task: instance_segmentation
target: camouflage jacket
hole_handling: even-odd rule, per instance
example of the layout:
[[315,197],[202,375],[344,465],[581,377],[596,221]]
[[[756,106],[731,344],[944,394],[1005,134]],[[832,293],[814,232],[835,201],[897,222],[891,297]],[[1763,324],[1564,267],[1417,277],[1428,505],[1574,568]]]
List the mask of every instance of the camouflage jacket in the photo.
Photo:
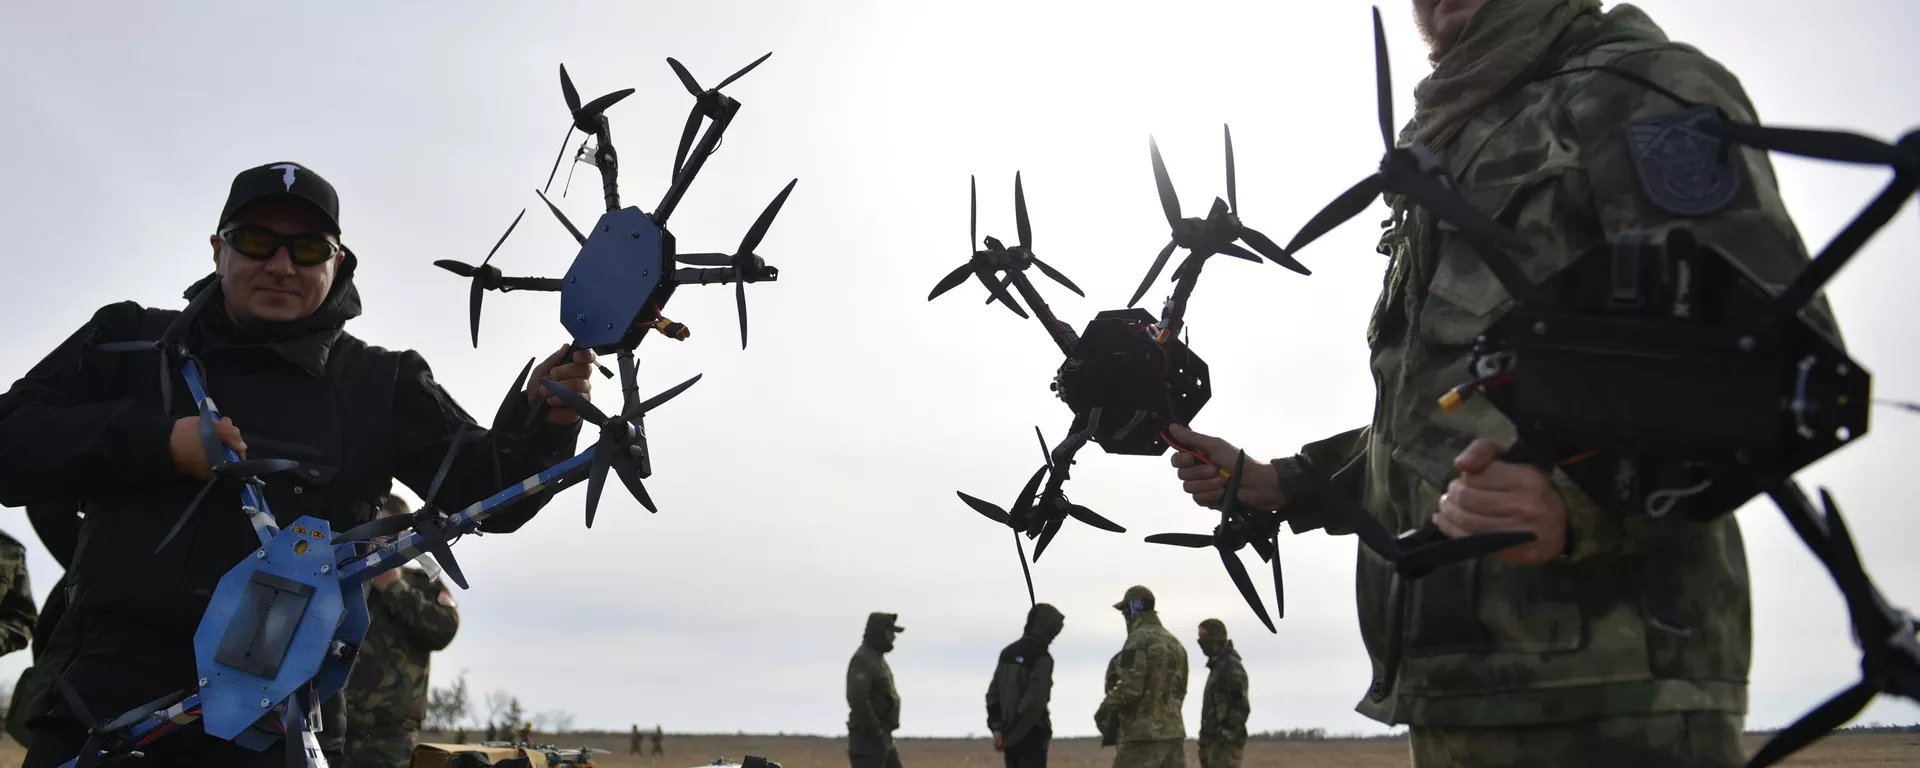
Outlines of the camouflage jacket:
[[1129,625],[1128,635],[1120,654],[1110,666],[1117,678],[1107,691],[1095,714],[1096,723],[1110,723],[1114,739],[1119,742],[1161,741],[1186,738],[1182,709],[1186,692],[1189,665],[1185,647],[1163,626],[1156,612],[1148,611],[1135,617]]
[[891,743],[891,733],[899,728],[900,700],[890,668],[881,651],[868,644],[863,644],[854,654],[848,666],[846,682],[846,696],[850,712],[847,726],[850,736]]
[[[1491,726],[1555,723],[1601,716],[1700,710],[1744,713],[1750,654],[1750,595],[1742,538],[1733,517],[1685,528],[1678,581],[1685,586],[1681,616],[1693,633],[1682,639],[1651,628],[1644,618],[1645,516],[1624,517],[1598,505],[1557,470],[1550,477],[1568,508],[1569,550],[1539,567],[1510,567],[1492,557],[1445,567],[1409,585],[1404,653],[1394,691],[1379,692],[1391,568],[1361,546],[1355,585],[1362,635],[1376,670],[1375,685],[1356,709],[1388,724]],[[1777,292],[1807,263],[1805,248],[1779,197],[1769,157],[1754,149],[1738,147],[1740,187],[1730,203],[1707,215],[1683,219],[1666,213],[1646,196],[1629,143],[1628,123],[1677,114],[1684,107],[1631,78],[1635,75],[1692,101],[1717,105],[1738,121],[1758,119],[1736,77],[1692,47],[1671,42],[1646,14],[1627,4],[1574,21],[1545,73],[1489,101],[1446,145],[1432,147],[1472,203],[1525,238],[1537,255],[1523,267],[1535,282],[1634,230],[1656,239],[1676,224],[1691,228],[1703,244],[1716,244]],[[1513,440],[1513,426],[1481,396],[1448,413],[1435,404],[1446,389],[1471,379],[1466,369],[1472,341],[1512,304],[1504,289],[1480,261],[1476,245],[1420,207],[1398,207],[1378,247],[1391,261],[1367,333],[1377,398],[1372,424],[1305,446],[1300,455],[1275,461],[1293,530],[1348,534],[1313,497],[1309,471],[1360,502],[1393,533],[1418,527],[1438,510],[1438,497],[1457,473],[1451,461],[1475,437]],[[1807,311],[1816,324],[1832,327],[1822,298]]]
[[457,632],[459,621],[457,608],[439,601],[444,585],[417,567],[401,567],[400,578],[383,590],[369,586],[367,596],[370,624],[354,664],[345,693],[347,727],[350,742],[391,737],[420,729],[429,696],[430,654],[448,647]]
[[38,614],[33,601],[26,561],[26,550],[20,542],[5,533],[0,533],[0,657],[27,648],[33,636]]
[[1232,647],[1231,640],[1227,640],[1224,649],[1208,659],[1209,674],[1204,687],[1201,720],[1198,732],[1198,742],[1203,745],[1214,743],[1245,743],[1248,737],[1247,722],[1250,715],[1249,680],[1240,656]]

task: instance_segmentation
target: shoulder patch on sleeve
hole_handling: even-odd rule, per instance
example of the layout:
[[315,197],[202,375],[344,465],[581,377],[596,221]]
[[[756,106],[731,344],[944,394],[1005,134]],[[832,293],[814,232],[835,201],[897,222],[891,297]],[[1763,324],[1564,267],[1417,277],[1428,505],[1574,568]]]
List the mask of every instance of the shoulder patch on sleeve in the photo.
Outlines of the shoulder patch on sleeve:
[[1683,217],[1701,217],[1717,212],[1732,203],[1742,184],[1738,148],[1726,146],[1725,142],[1707,131],[1706,125],[1721,118],[1711,106],[1701,105],[1662,116],[1629,122],[1625,129],[1629,148],[1643,191],[1654,206],[1671,215]]
[[1119,658],[1119,667],[1131,668],[1136,654],[1135,649],[1127,648],[1122,651]]

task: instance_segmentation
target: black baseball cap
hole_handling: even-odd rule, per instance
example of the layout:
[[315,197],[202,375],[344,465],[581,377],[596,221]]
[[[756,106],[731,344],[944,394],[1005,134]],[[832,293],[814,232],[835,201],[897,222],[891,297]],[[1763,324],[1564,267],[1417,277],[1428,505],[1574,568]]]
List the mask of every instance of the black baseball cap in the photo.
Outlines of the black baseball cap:
[[279,162],[262,165],[242,171],[233,180],[228,198],[217,225],[224,225],[234,213],[247,204],[260,200],[276,197],[291,197],[302,200],[318,208],[326,217],[331,227],[332,234],[340,234],[337,192],[332,185],[317,173],[299,163]]

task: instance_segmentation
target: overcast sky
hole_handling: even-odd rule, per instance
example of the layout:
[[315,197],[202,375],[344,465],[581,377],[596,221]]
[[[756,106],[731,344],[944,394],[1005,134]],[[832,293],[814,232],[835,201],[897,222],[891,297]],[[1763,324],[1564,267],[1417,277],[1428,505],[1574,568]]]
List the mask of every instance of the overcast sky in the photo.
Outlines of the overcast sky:
[[[286,159],[310,165],[337,186],[367,312],[348,329],[375,344],[422,351],[442,383],[483,422],[522,363],[565,342],[553,294],[488,294],[478,351],[468,343],[465,281],[430,265],[442,257],[478,263],[519,209],[530,210],[493,262],[511,274],[562,275],[575,246],[536,198],[567,122],[556,69],[564,61],[584,99],[629,86],[637,91],[610,111],[626,202],[651,211],[661,196],[690,99],[664,60],[673,55],[709,86],[769,50],[775,55],[726,91],[745,106],[669,224],[684,251],[729,251],[789,178],[800,181],[760,249],[782,278],[749,287],[752,347],[740,351],[729,286],[683,287],[666,313],[694,329],[686,343],[651,337],[641,349],[643,396],[704,373],[697,386],[649,417],[657,516],[611,486],[592,530],[583,527],[584,488],[567,492],[519,533],[460,542],[462,631],[432,666],[436,684],[465,671],[476,693],[507,688],[532,711],[566,709],[579,727],[843,733],[843,672],[869,610],[897,611],[907,629],[890,659],[903,700],[902,736],[984,733],[981,698],[998,648],[1017,637],[1028,604],[1006,533],[963,506],[956,489],[1006,505],[1036,466],[1033,427],[1063,438],[1071,415],[1047,388],[1059,354],[1035,323],[985,305],[974,282],[929,305],[926,292],[965,257],[968,175],[980,178],[980,231],[1013,242],[1012,175],[1022,172],[1038,253],[1088,291],[1084,300],[1044,280],[1039,289],[1074,326],[1125,302],[1168,234],[1152,184],[1147,136],[1155,135],[1189,216],[1224,194],[1221,124],[1233,127],[1243,217],[1280,243],[1378,161],[1367,3],[1043,3],[1039,2],[376,3],[14,4],[0,10],[0,259],[0,379],[12,381],[107,302],[180,307],[182,289],[211,268],[206,240],[236,170]],[[1111,604],[1135,582],[1157,592],[1165,621],[1183,640],[1207,616],[1226,621],[1252,676],[1252,729],[1387,730],[1352,711],[1369,682],[1352,599],[1355,540],[1314,534],[1283,539],[1290,595],[1278,636],[1265,633],[1209,553],[1143,544],[1146,533],[1208,530],[1216,518],[1184,497],[1166,457],[1115,456],[1086,449],[1066,490],[1129,531],[1115,535],[1070,522],[1034,571],[1039,596],[1064,610],[1053,711],[1058,733],[1090,734],[1103,669],[1125,631]],[[1267,458],[1368,420],[1372,401],[1362,333],[1386,263],[1372,251],[1378,207],[1302,252],[1314,274],[1216,259],[1188,314],[1193,345],[1212,367],[1214,397],[1193,425]],[[1920,124],[1911,86],[1920,9],[1892,0],[1644,0],[1673,37],[1700,46],[1738,73],[1765,120],[1893,137]],[[1839,593],[1770,504],[1741,511],[1755,595],[1750,727],[1781,726],[1856,680],[1857,658]],[[1865,439],[1802,474],[1840,499],[1872,573],[1894,603],[1920,609],[1910,478],[1920,417],[1882,408]],[[1876,377],[1876,395],[1920,399],[1911,329],[1920,220],[1911,205],[1830,286],[1849,349]],[[1783,193],[1812,249],[1824,244],[1883,186],[1886,172],[1778,157]],[[1404,0],[1384,1],[1401,120],[1428,65]],[[59,575],[18,510],[5,511],[0,526],[26,542],[38,601]],[[583,226],[603,210],[594,169],[582,166],[562,207]],[[1880,699],[1861,720],[1920,722],[1912,703]],[[1187,727],[1197,728],[1204,657],[1192,645]],[[29,659],[23,652],[0,659],[0,678],[10,682]],[[617,399],[612,381],[596,379],[596,401]],[[1164,277],[1140,305],[1158,311]]]

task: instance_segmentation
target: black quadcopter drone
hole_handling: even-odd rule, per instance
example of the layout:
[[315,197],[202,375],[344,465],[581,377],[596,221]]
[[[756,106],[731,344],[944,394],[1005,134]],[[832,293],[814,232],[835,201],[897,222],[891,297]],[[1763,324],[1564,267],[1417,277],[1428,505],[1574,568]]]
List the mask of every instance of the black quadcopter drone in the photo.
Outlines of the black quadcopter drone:
[[[1920,188],[1920,131],[1909,133],[1895,146],[1850,133],[1765,127],[1737,122],[1712,105],[1696,104],[1631,73],[1600,67],[1581,67],[1636,82],[1675,101],[1683,109],[1651,135],[1718,143],[1713,162],[1728,163],[1733,145],[1894,169],[1891,185],[1777,294],[1728,254],[1676,227],[1659,240],[1629,232],[1607,253],[1584,256],[1542,283],[1528,281],[1520,265],[1529,245],[1468,204],[1432,151],[1418,145],[1395,146],[1384,33],[1377,7],[1374,22],[1381,133],[1387,149],[1378,173],[1357,184],[1316,215],[1287,247],[1292,253],[1364,210],[1382,193],[1403,196],[1482,245],[1476,251],[1516,304],[1478,338],[1470,353],[1472,378],[1444,395],[1437,406],[1452,411],[1479,395],[1515,425],[1518,440],[1502,459],[1562,472],[1602,506],[1653,519],[1646,611],[1650,625],[1677,634],[1688,633],[1679,618],[1678,535],[1686,521],[1715,521],[1761,493],[1771,496],[1844,593],[1864,652],[1863,682],[1786,729],[1753,758],[1753,766],[1770,765],[1856,715],[1877,690],[1920,698],[1920,644],[1912,617],[1888,605],[1868,581],[1830,498],[1823,515],[1804,497],[1791,475],[1867,433],[1870,376],[1833,337],[1801,315],[1826,282]],[[1447,539],[1432,525],[1394,537],[1353,501],[1323,483],[1318,491],[1351,521],[1364,544],[1394,565],[1399,576],[1390,591],[1387,656],[1371,696],[1377,700],[1390,692],[1400,656],[1403,580],[1533,539],[1529,533]]]
[[[1264,235],[1240,222],[1230,132],[1226,132],[1227,200],[1216,198],[1206,218],[1184,218],[1156,143],[1150,138],[1150,152],[1160,201],[1171,229],[1171,238],[1156,259],[1127,309],[1099,312],[1080,335],[1055,317],[1025,274],[1030,265],[1081,296],[1080,288],[1034,254],[1022,183],[1016,172],[1015,211],[1019,240],[1011,248],[988,236],[967,262],[947,274],[928,295],[929,302],[973,277],[989,290],[989,303],[997,300],[1022,318],[1029,317],[1005,288],[1016,289],[1065,357],[1050,387],[1075,415],[1067,438],[1050,450],[1041,436],[1044,461],[1008,511],[960,492],[960,499],[987,518],[1013,529],[1031,603],[1035,598],[1019,534],[1037,540],[1032,558],[1036,561],[1069,517],[1113,533],[1126,530],[1086,508],[1068,501],[1062,489],[1077,451],[1090,440],[1111,454],[1156,456],[1171,447],[1185,451],[1166,432],[1168,425],[1190,423],[1211,396],[1207,365],[1180,337],[1187,304],[1206,258],[1223,254],[1259,263],[1262,256],[1303,275],[1311,273]],[[1160,272],[1177,246],[1191,251],[1171,277],[1176,285],[1159,318],[1132,306]],[[977,193],[973,196],[970,245],[977,242]]]
[[[582,105],[564,65],[560,67],[561,87],[572,119],[547,182],[549,188],[575,129],[590,135],[593,151],[583,142],[575,160],[593,165],[601,174],[606,212],[586,233],[574,225],[546,196],[544,188],[536,193],[582,248],[564,278],[509,277],[489,261],[519,221],[518,216],[478,267],[450,260],[435,261],[441,268],[470,279],[470,329],[476,349],[483,292],[525,290],[561,292],[560,320],[572,335],[571,348],[618,354],[625,408],[609,416],[562,386],[546,381],[546,390],[601,430],[589,479],[586,519],[590,528],[607,471],[611,467],[638,501],[650,511],[658,511],[640,481],[651,476],[651,454],[645,438],[644,413],[699,379],[698,375],[647,404],[637,398],[635,350],[651,331],[682,341],[691,331],[662,313],[677,289],[684,284],[735,283],[742,349],[747,343],[746,283],[777,280],[779,271],[754,252],[798,180],[790,181],[763,211],[733,253],[679,253],[676,238],[666,227],[666,221],[720,141],[741,103],[719,91],[767,60],[769,52],[708,90],[703,88],[676,59],[666,60],[695,100],[678,147],[670,188],[651,214],[620,203],[617,182],[618,162],[605,110],[633,92],[631,88],[610,93]],[[696,146],[693,141],[703,119],[713,121]]]

